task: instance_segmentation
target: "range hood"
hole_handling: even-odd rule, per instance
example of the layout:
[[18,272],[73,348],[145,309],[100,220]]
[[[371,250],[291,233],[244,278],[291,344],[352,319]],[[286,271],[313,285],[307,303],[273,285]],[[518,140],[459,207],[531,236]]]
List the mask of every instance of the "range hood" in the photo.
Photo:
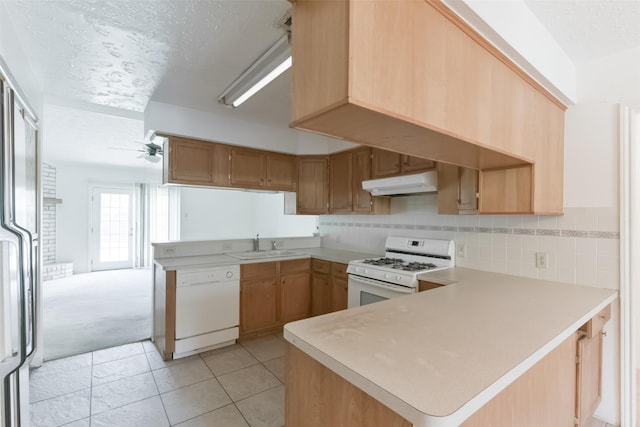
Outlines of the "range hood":
[[436,192],[438,183],[437,170],[422,173],[369,180],[363,181],[362,184],[363,189],[370,192],[374,196],[380,196],[403,195],[421,193]]

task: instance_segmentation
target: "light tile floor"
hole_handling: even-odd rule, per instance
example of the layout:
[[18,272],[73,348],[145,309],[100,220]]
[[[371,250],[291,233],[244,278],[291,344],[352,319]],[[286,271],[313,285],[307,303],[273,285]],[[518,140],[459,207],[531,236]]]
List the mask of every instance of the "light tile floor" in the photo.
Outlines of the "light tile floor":
[[30,380],[31,402],[31,426],[36,427],[107,427],[161,427],[170,426],[193,427],[280,427],[284,425],[284,389],[285,343],[280,334],[265,337],[165,363],[149,341],[121,346],[47,362],[41,367],[32,371]]

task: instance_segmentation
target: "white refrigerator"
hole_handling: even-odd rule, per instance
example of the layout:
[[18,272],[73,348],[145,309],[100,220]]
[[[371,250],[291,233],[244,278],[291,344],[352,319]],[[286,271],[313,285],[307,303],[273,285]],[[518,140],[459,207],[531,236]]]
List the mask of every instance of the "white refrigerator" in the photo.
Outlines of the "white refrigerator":
[[0,381],[1,400],[0,405],[0,427],[25,427],[29,425],[29,364],[36,348],[36,294],[39,284],[39,247],[40,201],[38,155],[39,149],[36,119],[12,85],[4,64],[0,63],[1,114],[0,119],[2,149],[0,153],[0,201],[2,205],[0,211]]

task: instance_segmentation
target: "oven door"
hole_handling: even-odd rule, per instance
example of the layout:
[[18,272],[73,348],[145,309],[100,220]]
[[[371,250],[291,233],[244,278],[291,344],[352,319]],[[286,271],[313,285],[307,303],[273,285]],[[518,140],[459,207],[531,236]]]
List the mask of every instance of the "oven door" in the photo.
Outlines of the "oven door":
[[392,298],[415,293],[416,289],[368,278],[350,274],[348,277],[348,308],[352,308],[377,302]]

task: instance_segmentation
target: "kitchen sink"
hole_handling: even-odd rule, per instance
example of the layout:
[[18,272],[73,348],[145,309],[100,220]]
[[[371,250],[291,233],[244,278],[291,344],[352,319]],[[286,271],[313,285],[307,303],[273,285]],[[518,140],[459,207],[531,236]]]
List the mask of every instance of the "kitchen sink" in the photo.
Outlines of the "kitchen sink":
[[235,253],[226,253],[226,255],[239,259],[244,260],[257,259],[266,258],[285,257],[290,256],[299,255],[299,253],[293,251],[285,250],[265,250],[263,251],[250,251]]

